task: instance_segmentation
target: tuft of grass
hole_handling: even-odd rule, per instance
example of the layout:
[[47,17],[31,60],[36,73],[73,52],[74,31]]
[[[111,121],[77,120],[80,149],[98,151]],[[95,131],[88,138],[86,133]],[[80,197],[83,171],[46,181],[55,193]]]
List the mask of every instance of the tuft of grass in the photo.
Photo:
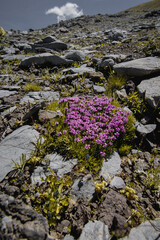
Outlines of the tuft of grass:
[[122,89],[121,88],[125,83],[126,85],[127,79],[127,78],[121,75],[117,74],[116,75],[114,71],[113,70],[110,74],[110,75],[107,82],[107,90],[106,92],[109,97],[113,97],[116,90]]
[[34,91],[41,91],[41,86],[37,84],[33,83],[29,83],[27,84],[26,84],[23,88],[25,92]]

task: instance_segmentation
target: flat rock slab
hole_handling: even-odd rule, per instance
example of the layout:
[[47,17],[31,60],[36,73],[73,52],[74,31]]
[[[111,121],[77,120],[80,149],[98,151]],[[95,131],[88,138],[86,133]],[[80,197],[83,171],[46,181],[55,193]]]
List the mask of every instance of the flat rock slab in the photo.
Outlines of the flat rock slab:
[[117,152],[113,152],[109,157],[106,157],[103,163],[102,170],[101,168],[100,176],[102,176],[106,181],[110,179],[110,177],[120,173],[121,171],[121,166],[120,168],[121,163],[121,159],[118,153]]
[[137,131],[138,132],[143,135],[145,135],[151,133],[156,129],[157,125],[155,124],[150,124],[144,125],[138,122],[135,124],[135,127]]
[[80,179],[77,179],[74,183],[71,190],[71,195],[73,195],[77,197],[78,198],[82,198],[87,202],[91,201],[95,192],[95,187],[93,179],[91,175],[92,174],[87,174],[87,175]]
[[67,50],[67,44],[64,43],[60,41],[56,41],[47,43],[46,42],[35,44],[33,45],[33,49],[36,48],[42,48],[40,47],[44,48],[53,49],[51,50],[60,51]]
[[108,226],[103,223],[100,221],[93,221],[95,222],[89,221],[84,227],[80,236],[79,240],[109,240],[110,238],[109,229],[108,231]]
[[60,66],[69,64],[73,62],[72,60],[66,59],[62,57],[48,53],[41,53],[43,54],[39,54],[32,56],[28,57],[21,61],[20,67],[23,68],[28,68],[32,66],[32,64],[33,64],[38,67],[41,66],[41,67],[46,66],[44,67],[49,66]]
[[137,240],[135,239],[144,240],[154,240],[159,239],[160,235],[159,228],[160,230],[160,219],[156,219],[158,220],[151,221],[147,221],[138,226],[138,227],[131,229],[129,236],[128,236],[124,238],[119,239],[121,240]]
[[21,99],[20,104],[27,103],[28,103],[28,102],[33,104],[39,102],[41,102],[45,100],[45,101],[49,101],[50,102],[55,100],[59,100],[60,96],[58,92],[46,91],[40,91],[36,92],[30,92],[28,93]]
[[125,183],[121,177],[119,177],[115,176],[112,181],[111,180],[110,187],[113,189],[119,189],[117,190],[125,188]]
[[73,73],[85,74],[86,73],[91,72],[95,72],[95,69],[91,67],[87,67],[85,63],[84,65],[80,65],[82,66],[76,68],[64,69],[63,72],[69,71]]
[[0,90],[0,99],[3,99],[5,97],[9,97],[9,96],[17,94],[17,91],[12,91],[4,90]]
[[0,170],[1,168],[0,175],[0,181],[2,181],[6,175],[8,173],[12,170],[13,170],[14,165],[13,161],[18,164],[22,155],[23,154],[21,153],[26,154],[26,159],[29,159],[29,157],[34,148],[33,142],[36,142],[39,137],[39,133],[34,129],[30,126],[26,125],[19,128],[6,137],[5,139],[1,141],[0,146]]
[[[137,87],[138,90],[141,94],[145,92],[145,96],[147,101],[150,105],[151,107],[156,108],[156,107],[159,103],[160,106],[160,76],[146,80],[143,80]],[[159,68],[160,70],[160,65]]]
[[65,161],[63,157],[60,155],[56,153],[52,154],[49,154],[45,156],[45,160],[49,161],[50,162],[49,167],[50,168],[54,170],[57,174],[59,177],[63,177],[64,174],[69,173],[72,169],[77,163],[77,159],[73,159]]
[[10,61],[19,60],[23,60],[28,56],[26,55],[4,55],[3,57],[3,61]]
[[142,58],[126,62],[121,63],[114,65],[114,69],[117,73],[134,77],[142,77],[147,76],[154,73],[159,73],[160,71],[160,58],[156,57],[145,57],[147,58]]
[[95,92],[99,93],[103,93],[107,90],[102,86],[100,86],[94,85],[93,88]]

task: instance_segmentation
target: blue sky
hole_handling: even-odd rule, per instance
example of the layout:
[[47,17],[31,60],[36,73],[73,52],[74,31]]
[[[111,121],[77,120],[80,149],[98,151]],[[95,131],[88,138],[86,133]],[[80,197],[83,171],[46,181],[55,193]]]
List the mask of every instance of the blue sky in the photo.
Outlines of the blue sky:
[[[52,13],[47,15],[46,11],[55,7],[56,6],[58,7],[58,11],[64,5],[69,2],[72,3],[77,4],[78,7],[76,9],[77,13],[82,12],[86,15],[92,15],[100,13],[103,14],[112,14],[129,8],[140,4],[151,0],[72,0],[68,1],[64,0],[0,0],[0,26],[7,30],[11,29],[28,30],[29,28],[38,29],[45,27],[52,24],[57,23],[57,15]],[[55,8],[54,11],[55,13]]]

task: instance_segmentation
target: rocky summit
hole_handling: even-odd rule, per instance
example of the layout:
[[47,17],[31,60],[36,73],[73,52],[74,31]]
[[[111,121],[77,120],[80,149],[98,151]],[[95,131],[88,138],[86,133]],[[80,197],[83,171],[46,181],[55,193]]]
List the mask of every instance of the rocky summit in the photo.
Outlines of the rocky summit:
[[146,239],[155,240],[160,238],[160,98],[160,6],[159,1],[155,0],[114,15],[107,15],[83,16],[51,25],[41,30],[17,31],[0,29],[0,180],[0,240],[7,240],[56,240],[60,239],[69,240],[107,240],[111,239],[132,240]]

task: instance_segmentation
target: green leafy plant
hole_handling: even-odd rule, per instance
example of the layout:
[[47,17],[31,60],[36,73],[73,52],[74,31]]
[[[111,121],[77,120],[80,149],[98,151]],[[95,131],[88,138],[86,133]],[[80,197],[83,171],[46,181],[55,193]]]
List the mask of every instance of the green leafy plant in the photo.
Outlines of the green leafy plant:
[[160,50],[160,40],[157,38],[153,38],[155,39],[150,39],[142,44],[143,48],[142,46],[142,49],[144,52],[146,56],[148,56],[157,52]]
[[146,187],[147,188],[154,192],[154,193],[158,193],[159,196],[158,190],[160,186],[160,172],[159,168],[151,168],[145,173],[144,173],[145,175],[143,180],[144,184]]
[[129,108],[133,113],[134,115],[138,117],[142,117],[146,112],[147,110],[145,96],[143,96],[141,97],[138,92],[134,92],[133,94],[129,94],[127,98],[123,99],[123,104],[129,107]]
[[124,190],[120,190],[120,193],[124,194],[129,200],[138,200],[138,196],[136,194],[134,189],[130,187],[126,186]]
[[121,145],[118,150],[121,156],[122,154],[122,156],[125,155],[129,154],[129,153],[132,147],[133,146],[129,145],[125,144],[127,145]]
[[29,190],[27,196],[31,201],[32,205],[36,211],[43,214],[48,220],[49,226],[53,226],[58,223],[59,220],[62,220],[65,215],[65,210],[66,212],[70,200],[68,196],[69,191],[72,184],[72,180],[70,176],[65,176],[62,178],[58,178],[54,172],[53,170],[50,175],[45,178],[47,179],[42,179],[45,183],[45,184],[38,187],[37,186],[34,188]]

